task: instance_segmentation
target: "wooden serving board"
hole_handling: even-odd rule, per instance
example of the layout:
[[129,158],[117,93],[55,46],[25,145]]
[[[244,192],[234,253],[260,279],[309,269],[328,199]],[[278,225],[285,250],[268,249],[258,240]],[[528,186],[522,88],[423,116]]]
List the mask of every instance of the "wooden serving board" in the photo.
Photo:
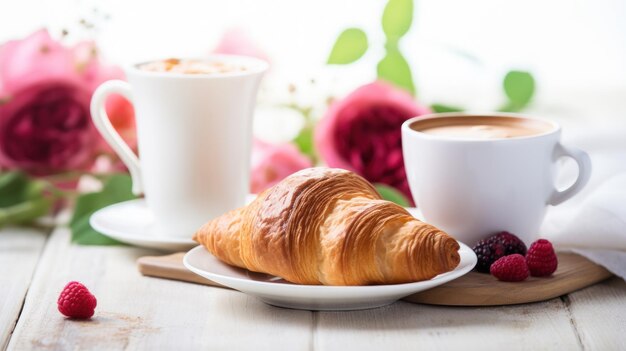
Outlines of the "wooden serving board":
[[[491,306],[527,303],[547,300],[564,295],[594,284],[611,277],[611,273],[602,267],[577,254],[569,253],[558,253],[559,266],[557,270],[551,277],[543,278],[536,278],[532,277],[522,282],[502,282],[487,274],[472,272],[455,280],[429,290],[408,296],[404,300],[410,302],[438,305],[461,306]],[[225,287],[195,274],[185,268],[182,262],[185,253],[176,253],[165,256],[148,256],[139,258],[137,262],[139,270],[143,275],[189,282],[220,287]]]

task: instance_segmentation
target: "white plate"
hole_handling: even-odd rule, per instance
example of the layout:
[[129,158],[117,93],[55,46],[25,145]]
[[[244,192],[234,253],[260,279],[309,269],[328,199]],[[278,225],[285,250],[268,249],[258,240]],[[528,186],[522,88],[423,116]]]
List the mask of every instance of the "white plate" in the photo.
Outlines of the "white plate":
[[265,274],[253,272],[225,264],[216,258],[203,247],[199,246],[189,251],[184,257],[184,265],[193,272],[205,278],[256,297],[268,304],[287,308],[311,310],[330,310],[334,311],[368,309],[387,305],[409,295],[438,286],[466,274],[473,268],[477,260],[476,256],[470,248],[460,242],[460,263],[453,271],[441,274],[427,281],[403,284],[362,286],[325,286],[293,284],[280,278]]
[[153,214],[148,208],[144,199],[137,199],[119,203],[105,207],[95,212],[90,218],[90,224],[97,231],[114,239],[131,245],[170,251],[185,251],[197,245],[197,243],[191,239],[179,238],[172,236],[158,235],[163,232],[157,228]]

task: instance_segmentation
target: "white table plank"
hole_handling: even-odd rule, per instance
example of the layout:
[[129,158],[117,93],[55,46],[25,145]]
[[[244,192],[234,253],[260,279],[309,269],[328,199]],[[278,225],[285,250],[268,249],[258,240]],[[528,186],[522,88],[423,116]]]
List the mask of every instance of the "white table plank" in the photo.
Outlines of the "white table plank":
[[0,230],[0,346],[0,350],[5,349],[19,315],[34,272],[45,243],[47,236],[43,231],[34,229],[9,227]]
[[[182,350],[203,349],[271,350],[276,349],[302,350],[310,348],[311,338],[312,313],[307,311],[295,311],[271,307],[235,291],[140,276],[136,268],[135,259],[142,255],[156,253],[151,251],[127,247],[91,247],[70,245],[68,229],[57,229],[53,234],[46,248],[25,303],[23,312],[9,345],[9,349],[18,350],[36,348],[57,349],[136,349],[159,350],[178,349]],[[80,280],[96,295],[98,302],[95,317],[90,321],[75,321],[64,319],[56,309],[56,300],[59,292],[69,280]]]
[[[497,308],[452,308],[418,305],[401,302],[384,308],[364,311],[315,313],[274,308],[235,291],[144,277],[137,272],[135,261],[137,257],[156,252],[128,247],[90,247],[70,245],[68,229],[57,229],[48,242],[27,296],[24,308],[8,348],[18,350],[36,348],[63,349],[262,349],[317,350],[357,349],[361,350],[402,349],[569,349],[624,349],[624,337],[621,333],[624,325],[626,286],[622,281],[614,280],[573,294],[566,303],[557,298],[543,303]],[[70,280],[79,280],[86,284],[99,299],[95,318],[90,321],[73,321],[63,318],[56,309],[56,298],[61,288]]]
[[576,350],[581,348],[574,329],[570,323],[568,313],[560,299],[554,299],[546,302],[505,307],[478,308],[440,307],[413,304],[402,302],[380,309],[348,313],[319,313],[316,325],[314,342],[317,350],[418,350],[515,350],[519,349],[536,350],[550,349],[569,350]]
[[626,350],[626,283],[617,277],[571,294],[565,299],[571,312],[572,320],[579,332],[581,341],[586,350]]

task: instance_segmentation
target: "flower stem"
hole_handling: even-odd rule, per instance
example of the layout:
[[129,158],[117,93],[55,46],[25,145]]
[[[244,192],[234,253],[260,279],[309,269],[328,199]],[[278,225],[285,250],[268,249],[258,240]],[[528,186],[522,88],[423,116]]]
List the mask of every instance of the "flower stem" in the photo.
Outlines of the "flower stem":
[[39,197],[8,207],[0,208],[0,227],[10,223],[20,223],[29,222],[48,213],[51,206],[51,200],[44,197]]
[[87,174],[91,174],[89,172],[81,171],[69,171],[69,172],[53,174],[42,177],[40,179],[44,180],[50,183],[58,182],[62,182],[74,180],[79,178],[83,175]]

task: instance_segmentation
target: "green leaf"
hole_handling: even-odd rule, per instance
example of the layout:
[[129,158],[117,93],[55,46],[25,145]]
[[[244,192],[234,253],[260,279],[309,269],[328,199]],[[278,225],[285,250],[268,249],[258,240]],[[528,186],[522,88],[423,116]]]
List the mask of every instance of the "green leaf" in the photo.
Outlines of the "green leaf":
[[30,192],[29,188],[31,188],[30,181],[24,173],[15,171],[0,174],[0,207],[6,207],[18,204],[23,201],[28,197]]
[[113,245],[120,244],[120,242],[103,235],[94,230],[89,223],[89,219],[92,214],[98,210],[107,206],[120,202],[130,200],[135,198],[131,191],[131,177],[125,174],[118,174],[110,177],[105,183],[102,191],[80,195],[77,200],[72,218],[69,225],[72,232],[72,241],[82,245]]
[[382,23],[383,31],[388,39],[398,39],[407,33],[411,26],[413,17],[413,0],[389,0],[383,12]]
[[407,91],[413,95],[415,95],[415,87],[413,81],[411,70],[406,60],[399,51],[394,52],[388,52],[386,56],[379,62],[377,68],[378,78],[389,82]]
[[315,151],[313,135],[313,126],[307,126],[302,129],[298,135],[294,140],[294,142],[300,151],[312,159],[315,159]]
[[0,174],[0,226],[7,224],[16,224],[27,223],[48,213],[52,205],[52,201],[44,196],[45,185],[42,181],[30,178],[24,173],[16,171]]
[[464,109],[456,106],[447,105],[436,103],[434,103],[430,106],[434,113],[460,112],[464,111]]
[[93,229],[89,223],[89,216],[85,216],[77,220],[71,225],[72,235],[72,242],[82,245],[123,245],[123,243],[102,234]]
[[358,28],[348,28],[339,35],[332,49],[327,62],[329,64],[348,64],[354,62],[364,55],[368,48],[368,44],[367,37],[364,31]]
[[503,88],[506,95],[509,100],[500,110],[503,111],[518,111],[524,108],[531,100],[534,94],[535,88],[535,81],[533,77],[529,72],[523,71],[517,71],[513,70],[508,72],[505,76],[503,82]]
[[394,188],[390,186],[379,183],[374,184],[376,189],[384,200],[390,201],[404,207],[409,207],[410,203],[408,199],[400,192]]

